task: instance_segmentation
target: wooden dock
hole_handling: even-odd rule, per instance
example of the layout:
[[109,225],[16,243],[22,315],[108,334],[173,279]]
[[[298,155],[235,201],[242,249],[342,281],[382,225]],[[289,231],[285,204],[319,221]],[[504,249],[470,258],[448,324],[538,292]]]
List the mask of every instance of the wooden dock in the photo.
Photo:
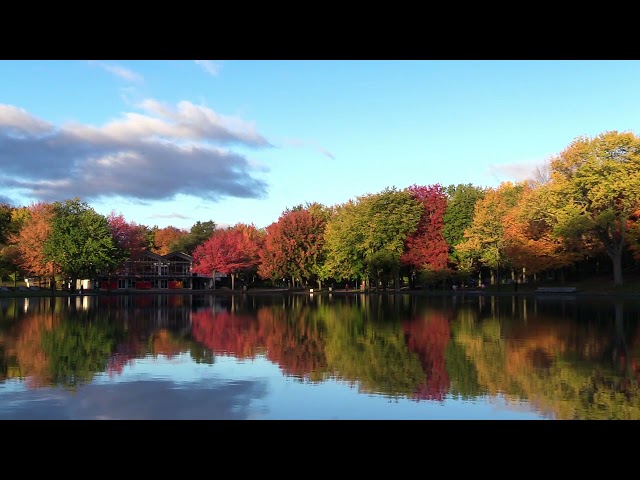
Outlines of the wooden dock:
[[535,293],[550,294],[559,294],[576,293],[576,287],[539,287],[535,289]]

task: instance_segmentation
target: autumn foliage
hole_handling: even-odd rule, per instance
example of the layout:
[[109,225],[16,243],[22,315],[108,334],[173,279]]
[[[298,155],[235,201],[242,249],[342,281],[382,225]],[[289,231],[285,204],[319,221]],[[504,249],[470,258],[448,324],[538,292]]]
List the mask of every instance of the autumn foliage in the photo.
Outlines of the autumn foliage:
[[255,315],[247,313],[235,314],[227,311],[215,312],[208,310],[202,310],[193,313],[191,317],[192,327],[191,333],[194,340],[200,343],[217,354],[224,355],[231,355],[239,359],[255,358],[259,352],[260,348],[264,346],[264,338],[259,328]]
[[529,274],[533,274],[571,264],[576,259],[570,250],[566,248],[562,240],[553,235],[552,227],[539,212],[540,204],[536,190],[524,184],[522,195],[519,202],[506,213],[503,218],[503,223],[505,243],[505,253],[515,268],[524,268]]
[[137,259],[142,252],[148,248],[145,227],[134,222],[127,222],[122,214],[116,214],[113,210],[107,217],[112,235],[118,248],[122,250],[126,258]]
[[441,185],[425,186],[414,185],[408,188],[414,199],[421,203],[424,209],[416,230],[412,235],[408,236],[405,242],[405,249],[400,261],[418,270],[426,268],[433,270],[441,270],[447,268],[448,252],[448,246],[442,234],[444,222],[443,220],[447,205],[447,197]]
[[10,241],[16,245],[18,250],[18,264],[27,274],[35,276],[51,276],[54,272],[54,267],[53,262],[48,262],[44,259],[43,246],[50,233],[51,227],[51,220],[53,216],[53,204],[40,202],[31,204],[28,208],[30,214],[24,225],[18,234],[11,236]]
[[297,279],[308,280],[318,273],[318,267],[323,255],[325,219],[320,215],[316,215],[307,209],[297,209],[284,212],[277,221],[267,227],[264,247],[260,252],[260,265],[257,273],[263,278],[274,278],[292,277]]
[[442,401],[450,387],[450,381],[446,368],[446,359],[445,354],[446,348],[451,339],[450,320],[446,318],[443,311],[436,311],[431,315],[424,318],[414,319],[403,324],[408,348],[413,352],[417,353],[426,376],[425,382],[419,387],[415,394],[416,398],[422,400],[433,400]]
[[175,250],[178,243],[188,237],[189,233],[187,230],[177,228],[172,226],[168,226],[160,229],[156,228],[153,229],[154,237],[153,245],[151,251],[159,255],[165,255]]
[[242,271],[257,267],[259,260],[259,253],[262,243],[262,237],[253,225],[238,224],[227,229],[216,230],[208,240],[197,246],[193,253],[194,264],[191,271],[207,275],[211,275],[215,272],[232,275],[232,282],[235,275]]

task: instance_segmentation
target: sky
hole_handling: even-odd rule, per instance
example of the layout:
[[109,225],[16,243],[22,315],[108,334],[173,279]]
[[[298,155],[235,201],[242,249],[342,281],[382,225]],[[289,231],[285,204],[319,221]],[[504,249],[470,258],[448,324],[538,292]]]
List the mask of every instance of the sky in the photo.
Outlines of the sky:
[[472,185],[496,188],[502,181],[522,181],[580,137],[592,137],[610,130],[636,133],[640,122],[640,60],[219,60],[0,60],[0,202],[22,207],[38,201],[59,201],[79,197],[101,214],[120,213],[129,221],[152,227],[173,226],[187,230],[197,222],[213,221],[220,227],[243,223],[262,228],[278,220],[285,209],[314,202],[332,206],[389,188],[403,189],[412,185]]

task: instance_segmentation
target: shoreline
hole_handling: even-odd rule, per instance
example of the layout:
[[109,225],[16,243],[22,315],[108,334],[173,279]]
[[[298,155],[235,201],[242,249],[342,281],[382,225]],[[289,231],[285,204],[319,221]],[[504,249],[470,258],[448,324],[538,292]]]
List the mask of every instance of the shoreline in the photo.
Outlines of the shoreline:
[[640,292],[620,292],[585,290],[566,293],[535,292],[535,289],[503,290],[488,289],[484,291],[476,290],[458,290],[454,291],[436,290],[400,290],[366,291],[338,289],[329,291],[328,287],[321,290],[299,289],[253,288],[245,291],[225,289],[205,289],[201,290],[185,289],[148,289],[140,290],[132,289],[89,291],[71,293],[63,290],[56,290],[53,295],[49,289],[34,290],[0,291],[0,298],[55,298],[154,295],[198,295],[247,296],[258,296],[269,295],[273,296],[292,295],[336,295],[340,296],[359,295],[400,295],[441,297],[445,296],[458,298],[469,297],[513,296],[517,297],[556,298],[588,297],[592,296],[603,297],[619,297],[640,298]]

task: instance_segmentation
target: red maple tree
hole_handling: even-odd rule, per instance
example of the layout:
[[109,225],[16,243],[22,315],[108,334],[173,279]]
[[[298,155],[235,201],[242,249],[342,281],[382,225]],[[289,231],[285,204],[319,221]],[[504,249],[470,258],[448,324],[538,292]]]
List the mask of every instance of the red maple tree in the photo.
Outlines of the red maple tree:
[[319,214],[315,214],[308,208],[285,211],[276,222],[268,226],[266,235],[264,248],[260,252],[260,266],[257,273],[263,278],[274,278],[292,277],[292,279],[309,280],[317,275],[322,260],[324,244],[325,219]]
[[238,273],[259,266],[259,251],[261,247],[261,234],[253,225],[237,224],[235,226],[222,230],[215,230],[210,238],[196,247],[193,253],[193,272],[207,275],[212,274],[215,278],[215,272],[231,275],[232,289],[235,289],[235,277]]
[[126,257],[136,259],[144,250],[148,248],[148,242],[146,236],[145,227],[134,222],[127,222],[122,214],[117,214],[113,210],[107,217],[112,235],[118,247],[124,252]]
[[430,186],[423,186],[413,185],[408,188],[414,199],[420,202],[425,208],[415,232],[406,239],[404,252],[401,258],[402,263],[418,270],[429,268],[436,271],[446,269],[448,257],[448,246],[442,234],[444,223],[444,216],[447,205],[447,197],[441,185],[437,184]]

